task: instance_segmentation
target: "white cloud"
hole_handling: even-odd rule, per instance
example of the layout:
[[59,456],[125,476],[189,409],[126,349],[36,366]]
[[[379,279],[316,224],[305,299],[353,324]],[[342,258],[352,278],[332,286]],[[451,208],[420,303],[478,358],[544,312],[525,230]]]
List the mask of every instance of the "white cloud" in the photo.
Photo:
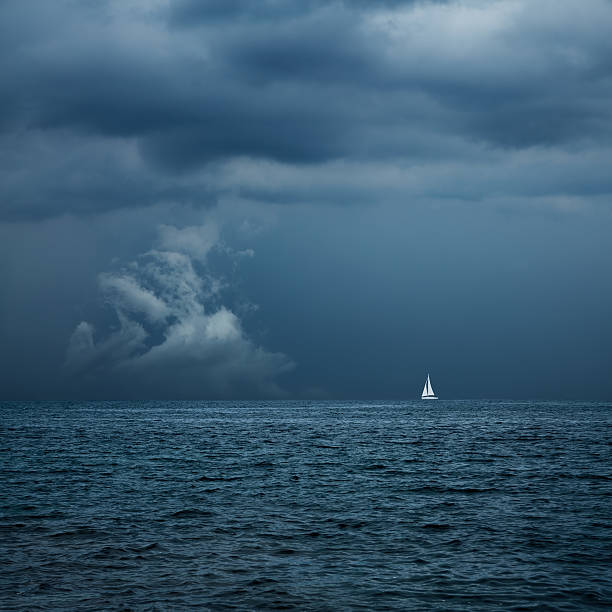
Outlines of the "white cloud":
[[589,0],[587,7],[572,0],[541,0],[536,4],[519,0],[464,0],[450,3],[419,3],[399,9],[374,11],[366,17],[364,29],[379,41],[389,67],[397,75],[426,78],[443,78],[450,84],[457,80],[492,83],[496,86],[512,83],[519,86],[531,81],[531,87],[538,87],[538,80],[550,78],[551,71],[560,68],[590,68],[610,47],[609,29],[612,24],[611,4],[605,0]]
[[[70,340],[66,362],[69,371],[88,376],[112,376],[127,378],[140,393],[150,398],[154,394],[198,397],[248,395],[279,395],[281,391],[274,379],[294,366],[291,360],[281,353],[271,353],[256,345],[246,333],[238,316],[226,306],[215,306],[212,298],[219,281],[201,272],[206,253],[218,242],[218,229],[196,226],[180,229],[164,225],[161,229],[161,245],[187,251],[152,250],[132,262],[119,273],[105,273],[99,279],[100,289],[119,320],[119,328],[100,340],[94,339],[94,325],[84,321],[77,326]],[[197,271],[192,257],[199,263]]]
[[166,318],[171,312],[166,303],[156,296],[153,292],[143,288],[138,283],[134,278],[122,275],[116,276],[109,274],[102,274],[99,280],[100,287],[110,298],[116,307],[129,311],[144,314],[151,322],[160,321]]
[[170,225],[164,225],[160,226],[160,240],[161,248],[165,250],[181,252],[186,254],[193,258],[204,262],[209,252],[219,242],[219,227],[213,222],[209,222],[199,226],[191,226],[180,229]]

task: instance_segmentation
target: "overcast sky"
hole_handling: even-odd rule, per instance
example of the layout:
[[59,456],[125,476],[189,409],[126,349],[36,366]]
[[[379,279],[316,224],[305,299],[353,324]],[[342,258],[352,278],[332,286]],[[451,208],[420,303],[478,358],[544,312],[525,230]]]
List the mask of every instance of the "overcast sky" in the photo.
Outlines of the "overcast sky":
[[608,0],[385,0],[2,0],[0,12],[0,398],[407,398],[419,396],[427,371],[441,398],[612,398],[612,2]]

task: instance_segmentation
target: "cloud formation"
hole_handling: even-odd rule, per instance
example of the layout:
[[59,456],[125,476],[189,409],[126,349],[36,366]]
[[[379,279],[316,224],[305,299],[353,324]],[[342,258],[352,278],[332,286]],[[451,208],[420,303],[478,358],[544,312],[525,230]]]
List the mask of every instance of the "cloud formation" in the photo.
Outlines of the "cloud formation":
[[[607,283],[612,192],[612,1],[603,0],[128,0],[3,0],[0,4],[0,342],[0,385],[5,396],[68,397],[82,384],[81,397],[205,397],[278,395],[278,380],[295,396],[312,387],[323,387],[332,395],[397,395],[422,383],[422,372],[407,384],[406,373],[447,359],[445,377],[457,395],[468,395],[487,378],[491,393],[581,395],[583,380],[598,379],[600,396],[609,395],[610,288]],[[74,375],[66,381],[57,371],[72,333],[65,369]],[[276,350],[290,354],[301,366],[285,376],[291,361]],[[261,309],[243,303],[242,294],[251,296]],[[107,305],[100,313],[95,305],[100,294]]]
[[[598,163],[592,171],[602,173],[610,154],[612,78],[612,5],[607,0],[590,0],[587,7],[569,0],[545,0],[536,4],[522,0],[389,1],[372,3],[354,0],[260,1],[100,2],[37,2],[35,11],[16,0],[6,0],[0,7],[1,82],[0,218],[14,220],[173,202],[206,207],[244,187],[240,181],[220,188],[214,177],[239,163],[273,163],[307,175],[315,183],[344,167],[341,182],[348,186],[356,171],[376,181],[382,163],[410,169],[399,186],[405,199],[436,197],[439,181],[451,164],[455,171],[467,160],[475,160],[484,170],[477,178],[469,167],[458,178],[484,201],[492,192],[481,176],[499,175],[504,197],[521,196],[525,188],[513,175],[503,176],[518,154],[529,157],[546,197],[567,196],[565,185],[546,164],[548,154],[588,155]],[[310,199],[350,203],[351,189],[324,193],[314,189]],[[302,200],[299,183],[276,193],[269,187],[271,201]],[[599,180],[600,187],[609,196],[612,184]]]
[[106,303],[114,316],[114,328],[96,339],[96,328],[86,320],[78,324],[70,339],[65,368],[85,388],[102,383],[120,393],[129,387],[129,393],[141,397],[200,397],[280,396],[282,392],[275,379],[293,367],[291,360],[282,354],[269,352],[255,344],[245,333],[240,318],[220,302],[220,281],[206,272],[206,255],[217,243],[217,230],[215,226],[203,225],[180,229],[170,226],[161,227],[160,244],[163,250],[150,250],[118,272],[101,274],[99,286]]

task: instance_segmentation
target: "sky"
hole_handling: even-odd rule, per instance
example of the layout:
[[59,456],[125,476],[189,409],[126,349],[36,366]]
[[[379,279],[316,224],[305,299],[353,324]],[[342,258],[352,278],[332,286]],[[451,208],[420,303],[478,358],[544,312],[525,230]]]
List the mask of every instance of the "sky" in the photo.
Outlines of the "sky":
[[428,371],[440,398],[608,399],[612,397],[612,6],[611,0],[372,0],[2,0],[0,10],[0,399],[315,399],[356,398],[409,399],[419,396]]

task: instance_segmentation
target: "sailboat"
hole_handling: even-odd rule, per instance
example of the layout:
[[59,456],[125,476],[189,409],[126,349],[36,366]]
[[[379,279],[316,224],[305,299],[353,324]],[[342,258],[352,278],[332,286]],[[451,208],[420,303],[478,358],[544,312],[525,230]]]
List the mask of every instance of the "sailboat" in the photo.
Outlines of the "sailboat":
[[421,399],[439,399],[435,395],[432,387],[429,375],[428,373],[427,377],[422,394]]

